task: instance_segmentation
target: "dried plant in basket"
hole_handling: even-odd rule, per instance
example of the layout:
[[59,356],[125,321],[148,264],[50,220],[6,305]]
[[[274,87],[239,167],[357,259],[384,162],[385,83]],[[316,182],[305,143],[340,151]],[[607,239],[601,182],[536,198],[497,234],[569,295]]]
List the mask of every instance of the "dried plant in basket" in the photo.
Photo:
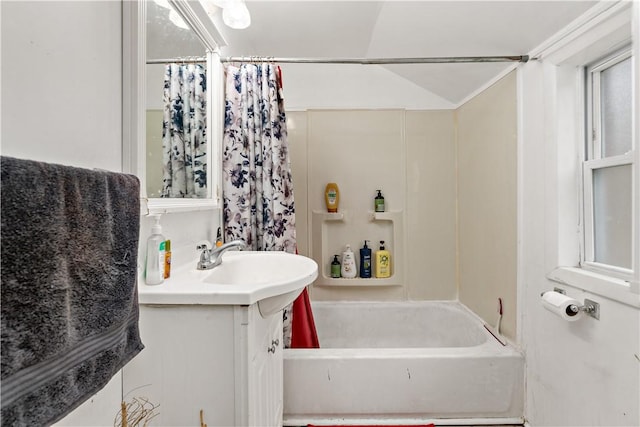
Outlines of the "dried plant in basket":
[[127,403],[123,401],[121,404],[121,408],[118,412],[114,420],[114,427],[147,427],[150,421],[158,415],[157,408],[161,405],[155,405],[146,398],[142,397],[134,397],[131,401]]

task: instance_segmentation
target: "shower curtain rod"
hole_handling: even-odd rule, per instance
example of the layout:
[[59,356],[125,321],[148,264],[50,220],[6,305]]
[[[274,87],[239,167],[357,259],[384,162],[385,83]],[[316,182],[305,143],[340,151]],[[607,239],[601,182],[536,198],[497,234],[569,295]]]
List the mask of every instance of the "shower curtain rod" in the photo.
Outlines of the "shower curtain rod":
[[[248,62],[253,63],[257,62],[290,63],[325,64],[350,64],[373,65],[396,64],[433,64],[456,63],[485,63],[508,62],[528,62],[530,56],[526,55],[520,55],[516,56],[485,56],[463,57],[425,57],[403,58],[295,58],[273,57],[250,56],[230,57],[220,58],[221,62],[225,63],[234,62]],[[157,64],[180,63],[190,64],[207,62],[205,57],[188,57],[184,58],[162,59],[155,59],[147,60],[145,64]]]
[[[424,57],[402,58],[295,58],[273,57],[250,56],[230,57],[220,58],[221,62],[225,63],[234,62],[247,62],[251,63],[260,62],[287,63],[328,64],[350,64],[373,65],[396,64],[433,64],[456,63],[485,63],[508,62],[529,62],[529,55],[519,55],[517,56],[484,56],[462,57]],[[157,64],[180,63],[190,64],[207,62],[205,57],[187,57],[183,58],[163,59],[155,59],[147,60],[145,64]]]
[[530,59],[528,55],[521,55],[517,56],[485,56],[463,57],[425,57],[403,58],[289,58],[269,57],[251,56],[231,57],[221,58],[221,62],[261,62],[327,64],[353,64],[372,65],[395,64],[420,64],[464,63],[505,62],[526,62]]
[[207,60],[206,57],[185,57],[183,58],[161,59],[151,59],[146,61],[146,64],[165,64],[174,63],[185,64],[206,63]]

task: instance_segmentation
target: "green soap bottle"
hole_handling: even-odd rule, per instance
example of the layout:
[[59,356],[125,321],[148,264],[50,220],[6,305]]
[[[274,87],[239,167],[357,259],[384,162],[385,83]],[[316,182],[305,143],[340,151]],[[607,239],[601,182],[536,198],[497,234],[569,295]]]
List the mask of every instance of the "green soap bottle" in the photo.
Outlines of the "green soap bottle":
[[384,198],[381,193],[381,190],[377,190],[378,193],[374,200],[375,213],[376,212],[385,212],[385,202]]
[[341,276],[341,264],[339,260],[338,259],[338,255],[334,255],[334,258],[331,264],[331,278],[340,278]]

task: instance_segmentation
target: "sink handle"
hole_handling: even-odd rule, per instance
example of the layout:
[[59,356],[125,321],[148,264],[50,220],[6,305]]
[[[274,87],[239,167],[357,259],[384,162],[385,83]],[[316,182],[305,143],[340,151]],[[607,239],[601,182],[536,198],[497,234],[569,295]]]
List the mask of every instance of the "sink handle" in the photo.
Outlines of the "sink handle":
[[198,242],[196,246],[196,250],[206,250],[204,249],[210,250],[212,247],[211,243],[208,241],[205,240]]

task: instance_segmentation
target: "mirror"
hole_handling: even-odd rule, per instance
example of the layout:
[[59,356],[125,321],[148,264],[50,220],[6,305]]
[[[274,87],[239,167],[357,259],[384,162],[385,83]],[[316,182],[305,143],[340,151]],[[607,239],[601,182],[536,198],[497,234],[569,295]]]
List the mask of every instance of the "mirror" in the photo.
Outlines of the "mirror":
[[[124,135],[123,170],[137,175],[141,181],[142,210],[146,213],[159,213],[219,208],[218,184],[220,171],[213,166],[219,163],[223,121],[222,94],[222,69],[216,49],[226,44],[200,2],[181,0],[152,0],[123,3],[123,127]],[[188,77],[184,81],[195,83],[199,90],[190,100],[171,89],[176,111],[171,113],[171,105],[164,107],[165,73],[167,63],[173,63],[169,77],[184,77],[187,69],[195,70],[195,78]],[[197,191],[184,191],[175,184],[176,180],[167,185],[167,158],[179,151],[185,156],[178,168],[171,166],[175,171],[185,164],[194,165],[190,187]],[[197,137],[180,135],[179,139],[186,140],[201,151],[178,149],[175,144],[163,142],[163,134],[173,136],[175,129],[163,130],[170,126],[175,126],[179,116],[196,117],[196,124],[184,122],[178,125],[198,132]]]
[[146,190],[148,198],[210,198],[210,189],[206,184],[210,165],[207,161],[207,125],[206,108],[207,100],[206,75],[207,71],[206,48],[167,0],[146,1],[146,44],[147,48],[145,72],[146,78]]

